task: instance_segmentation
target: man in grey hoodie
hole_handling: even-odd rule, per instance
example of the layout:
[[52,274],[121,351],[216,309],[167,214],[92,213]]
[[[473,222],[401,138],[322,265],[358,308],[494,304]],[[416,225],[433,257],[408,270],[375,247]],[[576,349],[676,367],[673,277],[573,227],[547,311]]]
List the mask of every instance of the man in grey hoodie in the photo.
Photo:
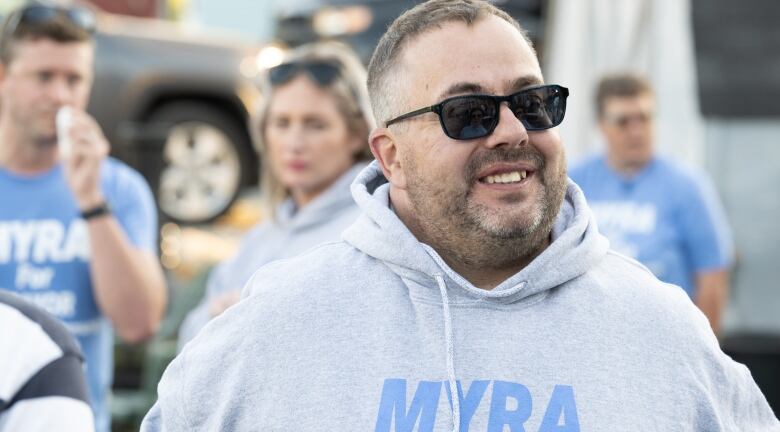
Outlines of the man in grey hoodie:
[[351,189],[363,215],[343,234],[343,241],[323,245],[301,256],[269,264],[255,273],[244,292],[244,300],[204,328],[167,370],[159,387],[159,399],[145,419],[141,430],[384,431],[608,431],[778,431],[780,426],[747,369],[722,354],[705,318],[677,288],[661,283],[638,263],[609,251],[607,241],[598,233],[580,189],[566,178],[563,148],[555,128],[563,118],[567,91],[564,87],[544,85],[536,55],[517,22],[491,5],[477,0],[433,0],[402,14],[380,41],[369,68],[369,84],[375,116],[381,122],[369,139],[377,160],[360,174]]

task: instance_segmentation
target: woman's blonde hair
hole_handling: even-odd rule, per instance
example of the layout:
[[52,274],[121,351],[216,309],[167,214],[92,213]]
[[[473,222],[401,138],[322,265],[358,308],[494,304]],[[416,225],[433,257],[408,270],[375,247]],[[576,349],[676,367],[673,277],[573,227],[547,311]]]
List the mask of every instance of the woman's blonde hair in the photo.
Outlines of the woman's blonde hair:
[[[333,82],[324,87],[335,99],[339,110],[346,123],[349,133],[362,139],[365,144],[360,152],[355,155],[355,162],[369,160],[373,158],[368,145],[368,135],[375,125],[369,102],[366,84],[366,69],[353,51],[344,44],[332,42],[319,42],[301,46],[288,53],[283,63],[307,61],[326,61],[338,64],[339,73]],[[266,71],[263,81],[263,101],[251,122],[251,129],[256,148],[261,158],[261,194],[264,213],[273,216],[278,205],[289,197],[290,193],[277,177],[271,167],[265,135],[269,109],[274,96],[274,88],[271,84]]]

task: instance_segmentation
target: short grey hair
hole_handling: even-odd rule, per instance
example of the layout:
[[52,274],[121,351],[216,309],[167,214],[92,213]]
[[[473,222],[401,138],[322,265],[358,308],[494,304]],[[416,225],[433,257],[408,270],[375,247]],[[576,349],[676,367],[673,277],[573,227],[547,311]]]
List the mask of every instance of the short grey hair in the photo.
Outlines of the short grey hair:
[[504,11],[483,0],[430,0],[407,11],[395,20],[381,38],[372,56],[368,69],[368,90],[375,119],[380,126],[384,126],[385,122],[391,118],[400,114],[400,110],[408,108],[399,100],[400,93],[399,82],[395,77],[400,58],[404,48],[416,37],[432,29],[441,28],[444,24],[452,22],[462,22],[469,26],[487,17],[496,16],[511,24],[522,35],[533,51],[533,46],[525,31],[516,20]]

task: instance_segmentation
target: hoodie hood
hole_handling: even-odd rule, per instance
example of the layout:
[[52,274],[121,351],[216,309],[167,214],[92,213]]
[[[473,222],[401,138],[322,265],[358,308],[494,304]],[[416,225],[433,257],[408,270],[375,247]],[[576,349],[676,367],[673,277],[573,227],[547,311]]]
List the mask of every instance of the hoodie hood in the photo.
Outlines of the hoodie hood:
[[432,285],[437,276],[447,277],[451,298],[468,298],[505,303],[511,303],[558,286],[583,274],[606,255],[609,241],[598,233],[594,219],[585,201],[584,193],[570,179],[561,209],[553,226],[551,244],[527,266],[491,290],[485,290],[476,287],[449,267],[433,248],[418,241],[391,208],[389,194],[390,186],[376,161],[362,170],[351,186],[352,195],[362,212],[361,216],[343,235],[344,240],[366,254],[384,262],[400,276],[414,280],[424,285]]

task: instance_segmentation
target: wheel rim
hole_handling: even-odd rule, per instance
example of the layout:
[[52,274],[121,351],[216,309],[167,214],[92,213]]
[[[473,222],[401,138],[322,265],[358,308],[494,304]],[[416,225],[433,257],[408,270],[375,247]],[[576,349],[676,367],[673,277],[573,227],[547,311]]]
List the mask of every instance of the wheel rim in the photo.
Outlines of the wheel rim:
[[165,165],[161,173],[159,193],[159,207],[166,215],[181,221],[200,221],[213,218],[225,211],[238,191],[240,184],[240,163],[238,154],[234,144],[224,132],[212,125],[201,122],[183,122],[175,125],[171,128],[163,150]]

